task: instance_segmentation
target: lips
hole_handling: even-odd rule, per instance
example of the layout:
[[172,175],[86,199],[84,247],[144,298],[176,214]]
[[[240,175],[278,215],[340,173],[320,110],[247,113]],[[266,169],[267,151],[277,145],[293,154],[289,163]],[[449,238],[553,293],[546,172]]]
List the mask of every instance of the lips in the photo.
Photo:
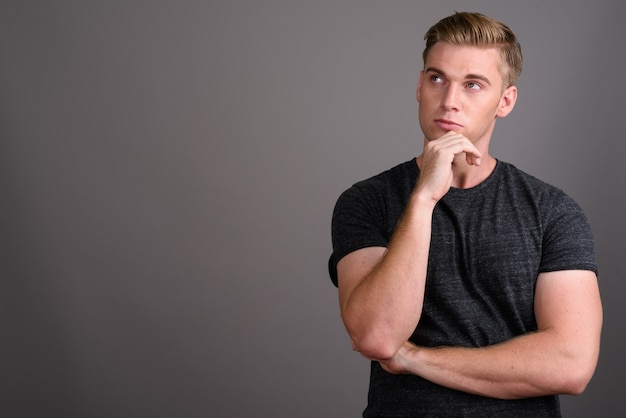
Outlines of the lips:
[[455,131],[463,127],[462,125],[450,120],[444,119],[435,119],[434,121],[437,126],[445,130],[450,131]]

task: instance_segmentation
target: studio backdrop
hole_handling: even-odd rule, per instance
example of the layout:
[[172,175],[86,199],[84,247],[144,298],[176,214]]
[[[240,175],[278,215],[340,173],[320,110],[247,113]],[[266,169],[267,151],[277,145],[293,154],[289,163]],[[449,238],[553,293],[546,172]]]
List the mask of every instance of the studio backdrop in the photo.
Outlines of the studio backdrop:
[[249,1],[31,1],[2,1],[0,13],[0,417],[359,417],[366,403],[369,362],[353,352],[339,316],[337,293],[327,274],[331,216],[336,197],[351,184],[418,155],[422,146],[415,95],[425,32],[433,23],[457,10],[478,11],[506,22],[520,38],[525,59],[515,111],[498,123],[492,142],[493,155],[564,189],[578,201],[588,215],[595,235],[605,316],[601,355],[596,374],[583,396],[561,398],[565,417],[618,417],[623,407],[625,286],[624,281],[624,119],[624,6],[618,1],[571,2],[405,1]]

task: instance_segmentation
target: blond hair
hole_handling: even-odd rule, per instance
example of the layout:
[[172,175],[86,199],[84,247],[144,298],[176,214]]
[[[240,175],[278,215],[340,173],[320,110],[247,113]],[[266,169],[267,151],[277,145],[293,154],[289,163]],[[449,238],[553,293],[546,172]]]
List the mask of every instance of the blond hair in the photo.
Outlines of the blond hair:
[[508,26],[497,20],[478,13],[458,12],[441,20],[430,28],[425,35],[426,46],[423,52],[423,59],[425,64],[429,51],[436,42],[445,42],[455,45],[462,45],[482,47],[495,47],[500,49],[502,61],[501,72],[505,88],[516,84],[522,69],[522,58],[521,47],[515,35]]

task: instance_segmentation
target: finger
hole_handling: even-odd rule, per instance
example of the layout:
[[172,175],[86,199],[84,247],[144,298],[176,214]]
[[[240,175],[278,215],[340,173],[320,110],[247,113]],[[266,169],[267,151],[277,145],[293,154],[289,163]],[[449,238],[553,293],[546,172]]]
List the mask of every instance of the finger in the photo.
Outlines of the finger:
[[466,158],[468,163],[473,164],[475,161],[478,165],[482,157],[482,153],[478,150],[474,144],[469,141],[466,137],[461,136],[459,137],[450,138],[443,142],[438,144],[439,150],[446,150],[454,154],[454,155],[458,155],[462,153],[466,153]]
[[466,153],[466,160],[468,164],[478,166],[481,164],[481,157],[478,156],[474,154],[467,152]]

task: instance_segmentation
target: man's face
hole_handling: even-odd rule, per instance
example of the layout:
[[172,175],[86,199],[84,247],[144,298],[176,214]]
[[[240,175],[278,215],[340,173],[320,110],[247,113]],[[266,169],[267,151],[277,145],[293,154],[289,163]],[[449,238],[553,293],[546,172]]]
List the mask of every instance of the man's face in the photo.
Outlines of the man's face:
[[499,51],[495,48],[482,48],[467,46],[458,46],[440,42],[433,45],[427,57],[424,69],[420,74],[417,92],[417,99],[419,103],[419,121],[426,140],[435,140],[451,130],[463,134],[475,144],[483,143],[487,146],[497,118],[506,116],[512,109],[516,99],[516,88],[513,86],[503,89],[503,79],[500,71],[501,59]]

